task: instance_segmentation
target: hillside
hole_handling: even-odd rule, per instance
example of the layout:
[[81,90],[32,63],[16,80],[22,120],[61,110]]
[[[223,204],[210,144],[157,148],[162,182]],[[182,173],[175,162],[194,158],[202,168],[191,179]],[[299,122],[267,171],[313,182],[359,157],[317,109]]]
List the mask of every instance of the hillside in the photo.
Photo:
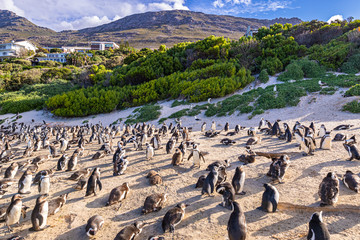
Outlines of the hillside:
[[16,38],[28,38],[45,46],[55,46],[85,44],[93,40],[100,41],[129,42],[131,46],[138,48],[146,47],[157,48],[161,43],[170,46],[180,42],[196,41],[211,35],[227,37],[231,39],[237,39],[244,34],[249,26],[253,29],[257,29],[263,26],[269,26],[275,23],[285,24],[286,23],[297,24],[302,21],[297,18],[278,18],[270,20],[264,19],[255,19],[206,14],[198,12],[184,11],[176,10],[172,11],[150,12],[132,15],[110,23],[91,28],[88,28],[77,31],[64,31],[57,33],[49,29],[37,26],[26,19],[15,14],[9,11],[0,10],[0,41],[6,41]]
[[23,17],[21,17],[10,11],[4,10],[0,10],[0,42],[9,41],[15,39],[24,39],[39,36],[47,36],[56,34],[56,32],[50,29],[43,27],[38,26]]

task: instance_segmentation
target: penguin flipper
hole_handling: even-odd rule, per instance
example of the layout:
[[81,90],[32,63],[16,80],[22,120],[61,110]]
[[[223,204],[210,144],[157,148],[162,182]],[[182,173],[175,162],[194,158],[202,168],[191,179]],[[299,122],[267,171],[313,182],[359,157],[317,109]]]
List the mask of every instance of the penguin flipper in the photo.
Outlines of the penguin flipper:
[[192,156],[193,156],[193,152],[192,151],[190,155],[189,155],[187,160],[189,161]]
[[270,200],[271,204],[272,202],[273,208],[273,212],[276,212],[278,203],[277,203],[275,199],[275,195],[273,195]]
[[102,188],[102,184],[99,178],[97,180],[97,184],[99,185],[99,189],[101,192]]

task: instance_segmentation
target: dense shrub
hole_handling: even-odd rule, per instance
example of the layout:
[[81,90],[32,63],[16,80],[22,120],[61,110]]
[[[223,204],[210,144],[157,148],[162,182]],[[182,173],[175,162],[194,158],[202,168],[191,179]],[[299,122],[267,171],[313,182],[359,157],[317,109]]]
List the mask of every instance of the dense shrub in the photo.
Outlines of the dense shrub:
[[293,80],[299,80],[305,78],[303,77],[310,78],[315,78],[324,76],[326,72],[324,68],[320,66],[317,62],[306,59],[300,59],[302,60],[298,60],[294,61],[286,67],[287,71],[281,74],[278,79],[282,81]]
[[303,79],[304,75],[304,73],[299,65],[295,63],[294,63],[292,64],[291,64],[286,67],[286,71],[279,76],[278,79],[278,80],[282,81],[293,80],[298,80]]
[[276,57],[269,57],[265,59],[261,62],[261,69],[266,69],[270,75],[274,75],[278,72],[281,72],[283,69],[283,65],[281,61]]
[[353,55],[342,65],[341,69],[343,72],[351,74],[352,73],[358,73],[360,70],[360,54],[357,54]]
[[11,78],[6,78],[4,84],[5,82],[5,89],[10,91],[19,90],[22,86],[26,84],[30,85],[38,83],[40,83],[42,74],[40,69],[32,69],[20,72],[16,72],[11,75]]
[[259,80],[263,83],[265,83],[269,81],[269,76],[266,69],[263,69],[260,73],[258,79],[259,77]]
[[360,84],[357,84],[355,85],[348,90],[346,91],[344,95],[347,96],[360,96]]
[[352,101],[344,105],[342,109],[343,111],[347,111],[353,113],[360,113],[360,102],[356,100]]
[[125,123],[130,124],[142,122],[146,122],[158,119],[159,118],[161,114],[160,109],[161,111],[161,106],[157,105],[153,105],[149,104],[150,105],[145,105],[141,107],[134,110],[132,116],[131,114],[125,122]]

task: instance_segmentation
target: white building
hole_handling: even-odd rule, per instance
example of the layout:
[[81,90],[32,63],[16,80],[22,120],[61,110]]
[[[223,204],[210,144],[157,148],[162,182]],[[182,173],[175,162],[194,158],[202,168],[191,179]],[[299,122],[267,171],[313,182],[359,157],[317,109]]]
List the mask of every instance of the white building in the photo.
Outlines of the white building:
[[92,50],[107,50],[111,48],[114,49],[120,48],[119,47],[116,43],[112,42],[105,42],[97,41],[94,41],[90,42],[91,51]]
[[24,50],[32,51],[35,53],[37,49],[35,45],[28,41],[19,41],[17,42],[13,41],[9,43],[0,44],[0,58],[18,57],[20,53]]
[[66,61],[66,55],[69,53],[48,53],[47,52],[46,57],[37,57],[38,61],[54,61],[62,63],[65,63]]

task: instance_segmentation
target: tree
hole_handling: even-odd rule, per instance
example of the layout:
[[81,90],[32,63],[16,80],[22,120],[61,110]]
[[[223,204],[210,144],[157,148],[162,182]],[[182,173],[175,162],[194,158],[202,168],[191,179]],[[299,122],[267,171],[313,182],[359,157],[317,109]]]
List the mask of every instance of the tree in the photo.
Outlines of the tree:
[[52,48],[54,49],[50,49],[50,53],[62,53],[63,51],[61,49],[57,48]]

